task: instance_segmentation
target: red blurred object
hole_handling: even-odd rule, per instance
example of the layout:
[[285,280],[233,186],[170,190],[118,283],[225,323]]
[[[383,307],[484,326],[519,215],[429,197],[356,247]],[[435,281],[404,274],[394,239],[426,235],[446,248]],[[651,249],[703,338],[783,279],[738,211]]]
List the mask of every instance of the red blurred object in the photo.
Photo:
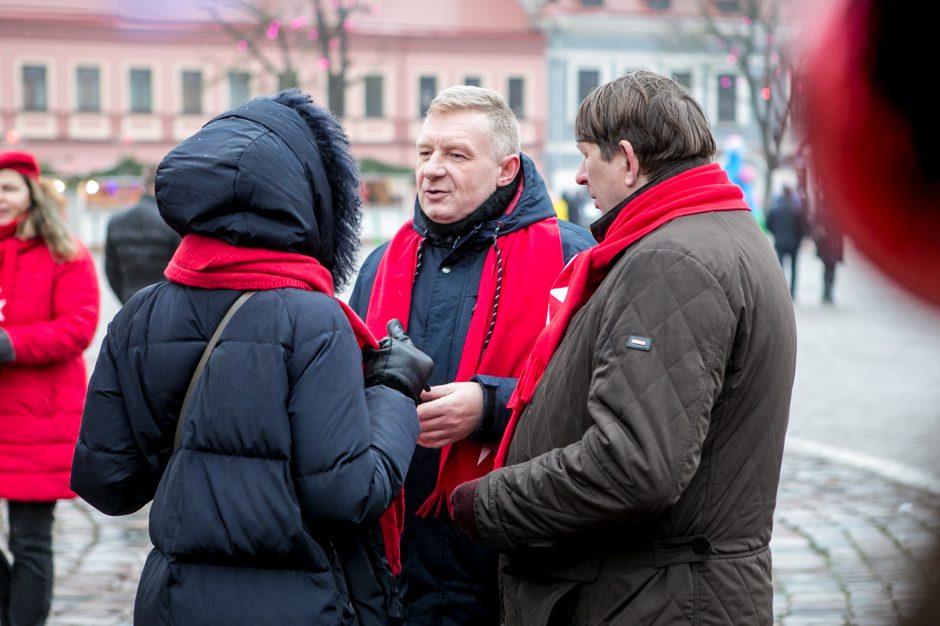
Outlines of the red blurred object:
[[887,2],[876,0],[843,0],[806,60],[806,98],[807,132],[820,182],[829,200],[833,214],[861,251],[905,288],[940,307],[940,175],[935,168],[936,143],[928,150],[923,149],[936,134],[936,115],[921,115],[930,98],[924,79],[913,79],[911,65],[926,59],[912,56],[886,73],[887,62],[906,54],[915,39],[920,39],[915,20],[902,29],[896,28],[895,15]]

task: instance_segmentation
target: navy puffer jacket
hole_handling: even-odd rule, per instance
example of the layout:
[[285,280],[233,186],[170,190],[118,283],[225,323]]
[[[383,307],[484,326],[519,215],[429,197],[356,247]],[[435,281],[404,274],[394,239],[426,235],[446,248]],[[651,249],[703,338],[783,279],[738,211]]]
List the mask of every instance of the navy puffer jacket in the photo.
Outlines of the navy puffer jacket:
[[[225,289],[204,289],[163,282],[138,292],[111,322],[91,381],[73,467],[72,488],[99,510],[112,515],[131,513],[151,501],[150,534],[154,547],[145,565],[135,605],[135,624],[384,624],[382,588],[348,559],[351,542],[382,514],[402,485],[419,431],[414,402],[383,385],[364,390],[361,353],[349,323],[336,300],[322,293],[282,287],[259,292],[239,310],[221,336],[190,402],[180,450],[172,452],[175,427],[187,385],[209,337],[239,292]],[[261,119],[271,111],[286,118],[262,123],[243,118],[215,121],[170,153],[161,166],[157,194],[165,218],[186,235],[186,224],[210,224],[239,246],[281,238],[282,249],[323,250],[327,233],[312,235],[297,225],[318,223],[311,208],[308,154],[287,149],[303,145],[305,128],[269,100],[248,112]],[[222,163],[212,177],[196,176],[204,158]],[[292,198],[264,213],[266,199]],[[187,212],[185,219],[168,219],[179,208]],[[238,212],[262,213],[253,223]],[[181,193],[197,181],[200,194]],[[249,190],[254,204],[245,201],[238,190]],[[175,191],[161,200],[161,186]]]

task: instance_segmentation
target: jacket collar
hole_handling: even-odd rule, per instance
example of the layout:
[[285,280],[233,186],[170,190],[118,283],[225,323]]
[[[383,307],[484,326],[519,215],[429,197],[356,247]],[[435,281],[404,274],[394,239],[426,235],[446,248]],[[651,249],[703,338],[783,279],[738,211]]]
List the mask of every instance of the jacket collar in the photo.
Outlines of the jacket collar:
[[600,243],[606,237],[608,230],[625,207],[639,196],[664,181],[672,177],[694,168],[707,164],[711,160],[704,158],[698,158],[681,162],[669,168],[630,195],[618,205],[603,215],[590,225],[590,229],[595,239]]

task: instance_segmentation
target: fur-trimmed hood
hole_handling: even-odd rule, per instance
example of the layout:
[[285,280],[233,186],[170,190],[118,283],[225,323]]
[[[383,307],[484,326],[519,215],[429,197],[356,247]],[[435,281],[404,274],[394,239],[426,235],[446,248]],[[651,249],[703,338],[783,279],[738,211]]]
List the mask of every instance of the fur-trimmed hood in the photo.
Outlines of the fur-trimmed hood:
[[348,140],[333,115],[311,103],[309,97],[291,89],[273,98],[256,98],[213,119],[167,154],[156,172],[156,197],[161,216],[180,235],[197,234],[217,238],[234,245],[296,252],[314,257],[332,272],[335,284],[343,285],[354,268],[361,215],[358,194],[359,179],[355,161],[348,152]]

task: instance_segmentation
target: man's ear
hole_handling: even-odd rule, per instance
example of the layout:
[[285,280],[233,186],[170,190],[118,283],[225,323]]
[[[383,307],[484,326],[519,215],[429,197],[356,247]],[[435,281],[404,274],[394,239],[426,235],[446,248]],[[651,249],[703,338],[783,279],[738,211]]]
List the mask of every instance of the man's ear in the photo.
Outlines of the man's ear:
[[626,160],[625,184],[629,188],[636,187],[641,175],[639,167],[639,163],[631,143],[627,140],[620,140],[618,144],[619,150]]
[[510,183],[517,175],[521,166],[521,160],[519,154],[511,154],[504,157],[500,162],[500,173],[497,182],[497,186],[501,187]]

